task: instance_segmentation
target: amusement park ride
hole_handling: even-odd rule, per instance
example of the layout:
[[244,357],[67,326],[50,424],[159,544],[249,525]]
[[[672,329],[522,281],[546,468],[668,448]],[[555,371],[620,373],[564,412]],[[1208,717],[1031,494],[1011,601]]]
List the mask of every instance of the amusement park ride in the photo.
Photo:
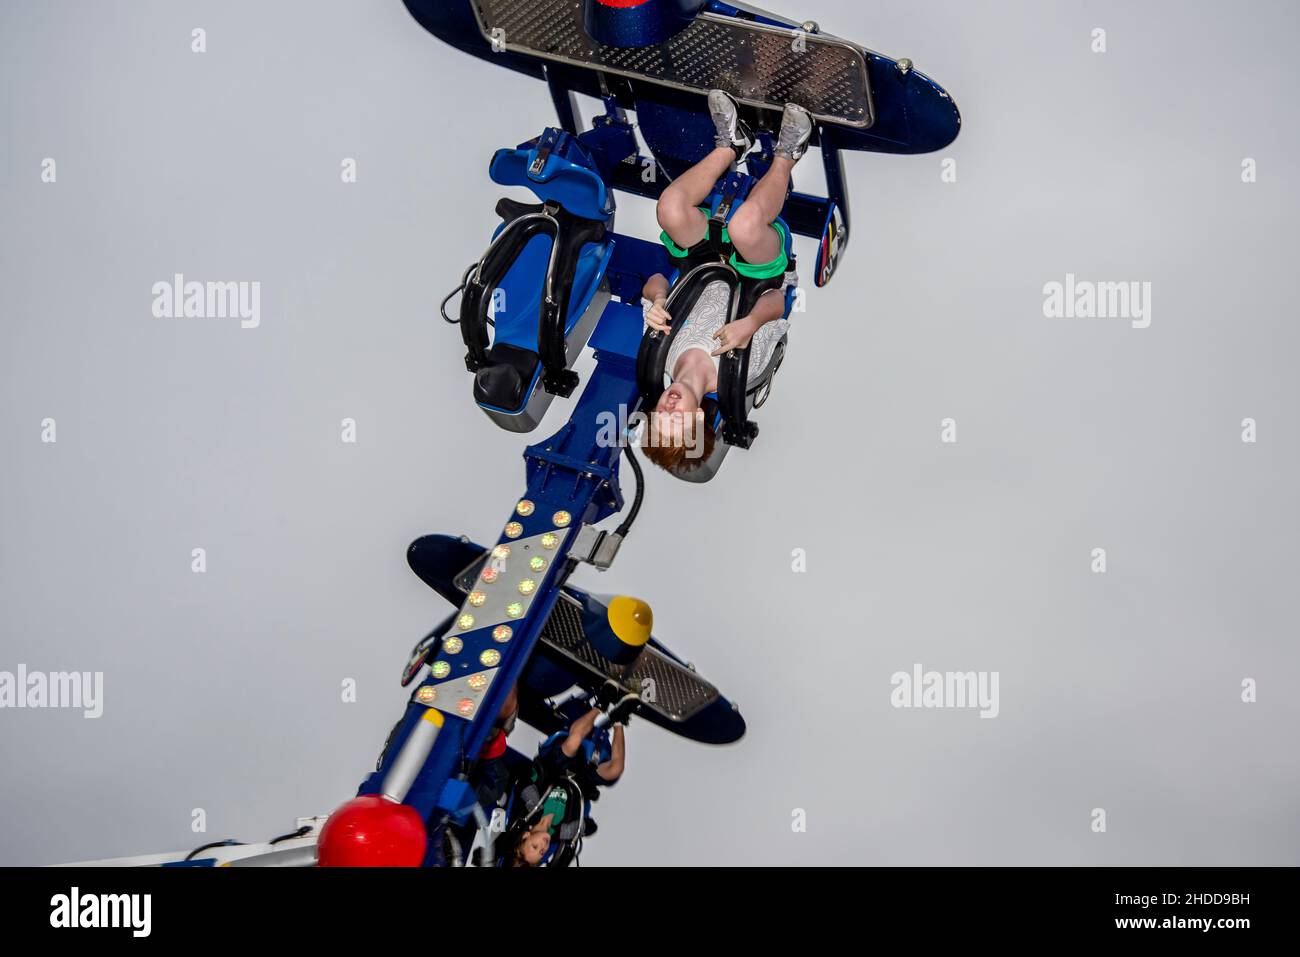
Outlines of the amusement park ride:
[[[648,276],[674,273],[663,245],[615,231],[618,192],[651,199],[713,147],[714,133],[705,94],[716,87],[734,96],[760,145],[740,170],[721,179],[709,204],[713,221],[724,224],[771,160],[774,130],[788,101],[810,112],[827,184],[825,197],[792,190],[781,214],[791,233],[817,240],[814,281],[819,288],[832,281],[853,229],[844,165],[844,152],[925,153],[949,145],[959,132],[960,116],[952,97],[905,59],[891,59],[802,22],[722,0],[403,0],[419,25],[461,52],[547,84],[558,124],[492,157],[488,171],[493,183],[530,189],[537,203],[500,199],[495,210],[501,221],[485,254],[464,276],[458,318],[444,317],[460,326],[474,400],[496,426],[522,434],[536,429],[555,396],[569,397],[580,384],[572,363],[586,346],[594,351],[596,365],[565,424],[524,450],[525,484],[496,541],[486,545],[451,535],[427,535],[409,546],[408,561],[416,575],[456,609],[416,646],[401,679],[413,691],[373,773],[329,820],[303,819],[297,832],[271,845],[225,844],[147,861],[189,865],[461,864],[470,848],[451,854],[438,836],[454,825],[491,831],[468,776],[513,688],[518,690],[519,718],[548,736],[566,727],[596,694],[639,694],[638,717],[684,738],[711,744],[735,742],[746,726],[736,706],[653,635],[649,607],[632,598],[600,599],[569,581],[582,564],[608,569],[636,515],[644,485],[625,434],[608,439],[608,421],[653,405],[662,388],[668,335],[646,329],[639,300]],[[750,415],[766,398],[772,382],[747,383],[747,347],[723,356],[717,393],[705,403],[721,439],[692,479],[714,478],[730,448],[748,449],[759,433]],[[732,289],[732,320],[745,289],[723,260],[704,267],[709,281],[724,279]],[[605,111],[583,130],[574,94],[601,100]],[[637,496],[628,504],[619,487],[623,457],[636,474]],[[568,863],[572,851],[563,836],[552,863]],[[613,530],[599,524],[618,513],[624,518]],[[511,750],[506,758],[527,766],[531,759]],[[651,155],[640,155],[636,127]]]

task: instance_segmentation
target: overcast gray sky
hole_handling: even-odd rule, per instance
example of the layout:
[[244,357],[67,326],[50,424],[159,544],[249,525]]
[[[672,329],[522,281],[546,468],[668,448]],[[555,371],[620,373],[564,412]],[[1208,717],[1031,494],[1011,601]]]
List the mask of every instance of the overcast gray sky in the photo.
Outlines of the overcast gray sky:
[[[710,750],[633,721],[626,778],[602,800],[583,864],[1300,864],[1296,623],[1297,327],[1294,298],[1298,7],[1288,2],[803,2],[782,11],[916,64],[955,95],[965,127],[951,148],[925,157],[848,156],[856,230],[834,284],[809,293],[754,450],[732,454],[717,481],[693,487],[653,473],[640,523],[612,571],[580,573],[580,583],[649,600],[660,636],[741,704],[750,732],[737,746]],[[523,486],[522,437],[496,430],[472,404],[458,335],[435,309],[488,239],[500,190],[485,177],[491,151],[530,138],[554,119],[544,85],[464,56],[422,31],[399,2],[10,2],[0,7],[0,288],[4,289],[0,371],[0,669],[103,671],[104,715],[92,721],[71,710],[0,709],[0,864],[36,864],[180,849],[226,837],[257,841],[290,830],[295,816],[329,812],[354,792],[406,702],[397,680],[410,646],[448,610],[404,565],[406,543],[434,530],[492,540]],[[173,277],[261,282],[260,323],[155,319],[151,287]],[[998,673],[999,713],[891,707],[891,675],[913,669]],[[1044,286],[1070,274],[1087,281],[1151,283],[1149,322],[1044,316]],[[652,239],[653,207],[620,196],[619,230]],[[539,435],[558,427],[571,404],[557,401]],[[356,419],[358,442],[340,442],[341,419]],[[193,548],[206,548],[207,573],[191,573]],[[344,158],[357,160],[357,183],[340,182]],[[206,30],[207,52],[190,52],[193,28]],[[191,833],[193,809],[205,810],[207,833]],[[814,244],[798,240],[808,280]]]

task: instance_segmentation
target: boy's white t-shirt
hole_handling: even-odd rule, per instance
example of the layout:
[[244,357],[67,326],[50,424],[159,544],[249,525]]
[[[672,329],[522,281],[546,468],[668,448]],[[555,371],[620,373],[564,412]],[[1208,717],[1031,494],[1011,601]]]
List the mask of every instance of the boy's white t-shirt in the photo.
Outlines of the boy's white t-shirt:
[[[721,344],[713,337],[726,322],[730,306],[729,288],[722,280],[708,284],[701,293],[689,316],[672,316],[672,325],[682,325],[674,338],[665,362],[665,373],[670,379],[680,356],[690,348],[702,349],[709,355]],[[763,324],[755,333],[751,341],[747,386],[751,385],[760,379],[770,363],[777,344],[788,330],[789,322],[783,318]],[[644,302],[642,312],[648,312],[652,304]],[[712,357],[716,368],[718,357]]]

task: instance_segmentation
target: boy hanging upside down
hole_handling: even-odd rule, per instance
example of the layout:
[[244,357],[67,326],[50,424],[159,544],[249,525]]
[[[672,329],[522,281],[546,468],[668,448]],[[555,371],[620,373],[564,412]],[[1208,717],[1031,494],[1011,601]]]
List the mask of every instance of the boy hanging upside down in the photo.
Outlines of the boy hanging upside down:
[[[572,723],[569,729],[552,735],[541,747],[534,767],[532,783],[553,782],[562,775],[573,773],[586,790],[614,785],[623,774],[625,759],[624,727],[638,698],[630,694],[611,709],[608,720],[614,725],[611,738],[595,727],[602,711],[595,707]],[[563,786],[551,786],[543,798],[542,816],[532,827],[520,835],[518,843],[509,853],[506,864],[513,867],[536,867],[544,859],[559,825],[566,813],[569,793]]]
[[[643,288],[643,297],[650,304],[645,317],[647,326],[666,333],[675,321],[683,326],[674,338],[666,360],[666,370],[672,381],[651,413],[645,455],[661,467],[679,474],[700,466],[711,453],[715,439],[712,422],[703,422],[701,400],[718,387],[718,356],[751,343],[749,384],[761,378],[788,323],[783,319],[786,288],[797,283],[785,252],[787,238],[783,224],[776,222],[786,200],[794,165],[807,149],[813,126],[806,109],[787,103],[771,166],[733,213],[722,238],[735,250],[729,262],[743,278],[761,280],[785,275],[785,283],[762,294],[748,314],[729,324],[730,290],[720,279],[705,288],[688,315],[673,317],[665,310],[670,284],[662,274],[652,275]],[[716,148],[665,189],[656,206],[662,241],[679,268],[679,279],[689,271],[688,263],[709,252],[708,211],[699,207],[721,179],[753,148],[753,136],[738,116],[737,102],[721,90],[712,90],[707,97],[717,133]]]

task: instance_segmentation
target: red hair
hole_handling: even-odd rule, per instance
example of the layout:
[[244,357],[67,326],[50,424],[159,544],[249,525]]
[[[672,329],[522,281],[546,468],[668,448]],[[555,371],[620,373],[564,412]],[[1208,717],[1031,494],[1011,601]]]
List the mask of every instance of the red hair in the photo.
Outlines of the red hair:
[[700,426],[699,435],[699,447],[690,451],[701,451],[700,455],[688,454],[687,442],[681,442],[642,444],[642,450],[647,459],[664,470],[678,476],[687,474],[698,468],[711,457],[715,447],[716,436],[711,424],[707,422],[702,414],[697,414],[693,421]]

